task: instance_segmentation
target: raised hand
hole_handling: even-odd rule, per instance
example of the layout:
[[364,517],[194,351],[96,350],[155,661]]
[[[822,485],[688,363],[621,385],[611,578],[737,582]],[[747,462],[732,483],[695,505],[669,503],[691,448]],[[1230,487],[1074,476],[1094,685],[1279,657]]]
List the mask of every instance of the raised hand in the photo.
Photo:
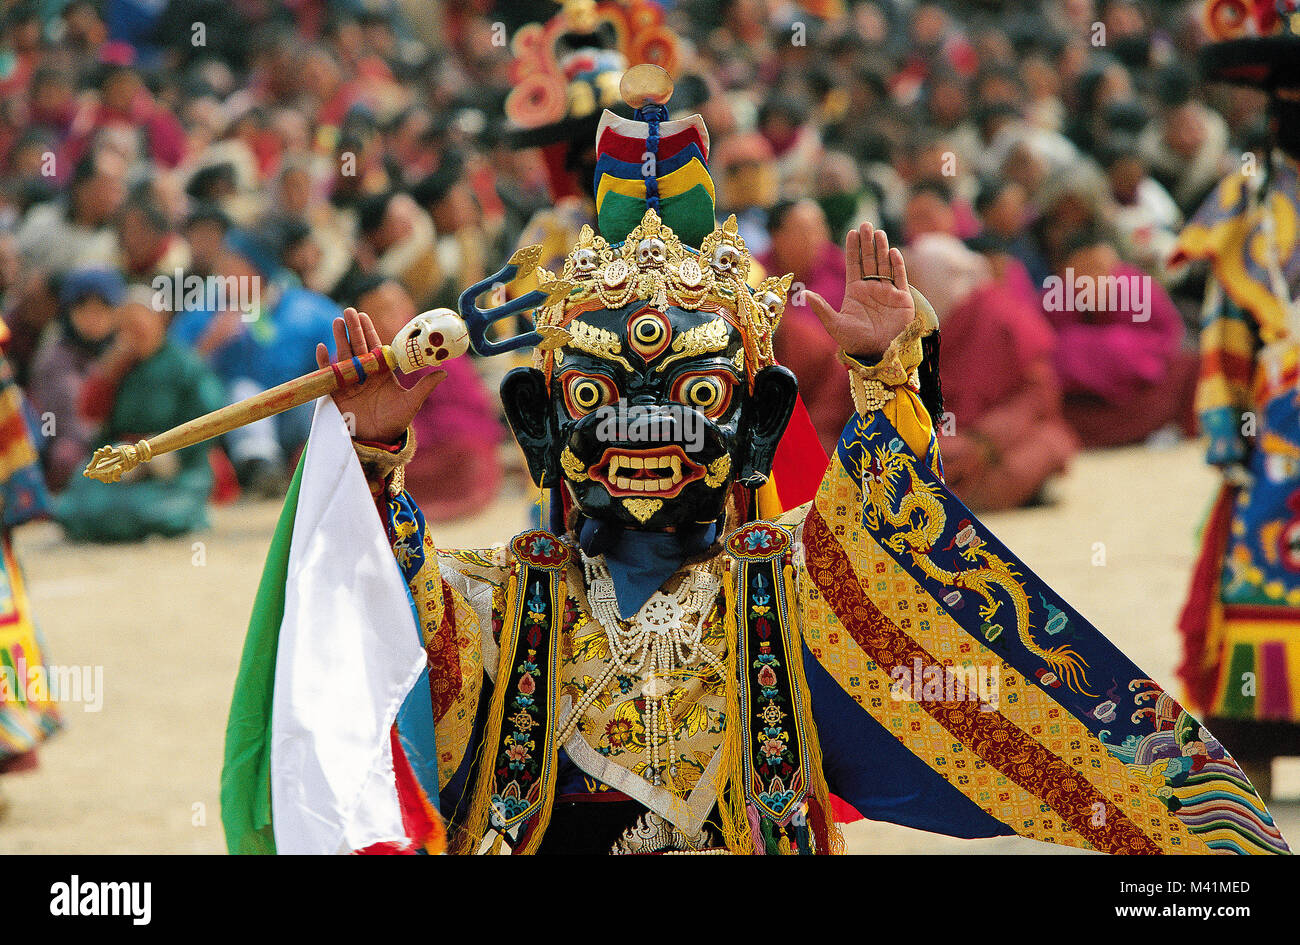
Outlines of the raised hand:
[[[431,392],[446,376],[446,371],[435,371],[421,378],[409,389],[402,386],[392,372],[368,379],[365,383],[336,391],[332,396],[340,412],[346,417],[351,416],[354,439],[391,445],[397,443]],[[334,319],[333,332],[339,361],[344,361],[379,347],[383,344],[369,316],[351,307],[344,309],[343,317]],[[319,343],[316,350],[316,360],[319,367],[326,368],[330,364],[327,346]]]
[[843,304],[838,311],[816,292],[805,290],[810,306],[832,337],[849,354],[864,360],[874,360],[883,354],[888,345],[915,318],[915,304],[909,288],[902,253],[896,248],[891,248],[885,233],[864,222],[846,237],[846,287]]

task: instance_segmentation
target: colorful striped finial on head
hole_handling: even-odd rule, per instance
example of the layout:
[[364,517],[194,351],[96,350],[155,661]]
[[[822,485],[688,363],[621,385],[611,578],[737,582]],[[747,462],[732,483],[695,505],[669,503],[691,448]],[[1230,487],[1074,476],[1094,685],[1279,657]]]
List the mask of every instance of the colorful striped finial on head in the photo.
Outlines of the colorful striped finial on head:
[[672,79],[661,67],[644,63],[626,71],[619,87],[625,102],[636,111],[630,120],[606,110],[597,129],[597,162],[594,184],[600,234],[611,243],[621,242],[641,222],[646,210],[651,208],[689,246],[697,247],[715,225],[715,189],[707,167],[709,136],[700,115],[669,121],[666,105],[673,93]]

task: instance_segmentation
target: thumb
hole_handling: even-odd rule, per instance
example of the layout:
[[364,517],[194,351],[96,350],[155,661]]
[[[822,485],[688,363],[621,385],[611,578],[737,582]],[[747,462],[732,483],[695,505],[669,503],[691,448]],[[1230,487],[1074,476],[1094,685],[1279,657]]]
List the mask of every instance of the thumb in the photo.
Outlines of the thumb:
[[446,371],[435,371],[419,379],[408,391],[408,399],[415,405],[416,411],[424,403],[434,390],[447,376]]
[[836,326],[839,320],[839,312],[818,293],[810,289],[805,289],[804,294],[809,306],[830,334],[834,335]]

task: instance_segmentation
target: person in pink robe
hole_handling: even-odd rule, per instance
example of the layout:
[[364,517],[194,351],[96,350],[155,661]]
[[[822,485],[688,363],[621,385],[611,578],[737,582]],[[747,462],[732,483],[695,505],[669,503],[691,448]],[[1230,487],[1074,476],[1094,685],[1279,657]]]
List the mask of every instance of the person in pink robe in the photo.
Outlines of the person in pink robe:
[[[1198,366],[1197,354],[1183,347],[1185,330],[1180,315],[1170,297],[1155,279],[1121,260],[1112,246],[1086,234],[1075,239],[1057,283],[1048,278],[1043,307],[1058,336],[1055,364],[1063,387],[1065,416],[1086,447],[1106,447],[1137,443],[1168,426],[1190,436],[1196,429],[1192,411]],[[1082,284],[1103,285],[1101,280],[1117,277],[1129,283],[1128,305],[1087,301],[1080,293]]]
[[[445,396],[428,399],[412,423],[418,450],[405,469],[405,487],[416,498],[428,522],[447,521],[480,512],[495,499],[502,483],[503,469],[498,450],[503,435],[494,400],[470,358],[451,358],[438,367],[448,375],[439,385]],[[377,276],[358,290],[355,305],[371,314],[382,337],[391,337],[418,313],[414,300],[398,281]]]

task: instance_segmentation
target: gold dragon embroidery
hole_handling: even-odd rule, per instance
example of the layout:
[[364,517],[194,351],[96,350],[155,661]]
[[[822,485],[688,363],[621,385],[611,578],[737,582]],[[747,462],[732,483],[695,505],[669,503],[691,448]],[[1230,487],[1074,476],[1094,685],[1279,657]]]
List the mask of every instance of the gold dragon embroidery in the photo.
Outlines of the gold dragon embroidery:
[[[1016,634],[1029,652],[1045,662],[1071,690],[1088,696],[1085,660],[1067,645],[1046,649],[1037,644],[1030,629],[1030,602],[1014,567],[992,551],[972,529],[963,529],[956,538],[962,558],[977,566],[952,572],[939,566],[930,555],[946,526],[946,513],[939,497],[939,487],[923,481],[916,471],[911,457],[883,446],[865,450],[861,479],[864,493],[864,522],[874,531],[887,524],[897,530],[883,540],[897,554],[909,554],[915,565],[931,578],[947,586],[968,589],[983,599],[979,615],[990,624],[1006,602],[1014,609]],[[1004,596],[1002,600],[994,593],[999,589]]]

